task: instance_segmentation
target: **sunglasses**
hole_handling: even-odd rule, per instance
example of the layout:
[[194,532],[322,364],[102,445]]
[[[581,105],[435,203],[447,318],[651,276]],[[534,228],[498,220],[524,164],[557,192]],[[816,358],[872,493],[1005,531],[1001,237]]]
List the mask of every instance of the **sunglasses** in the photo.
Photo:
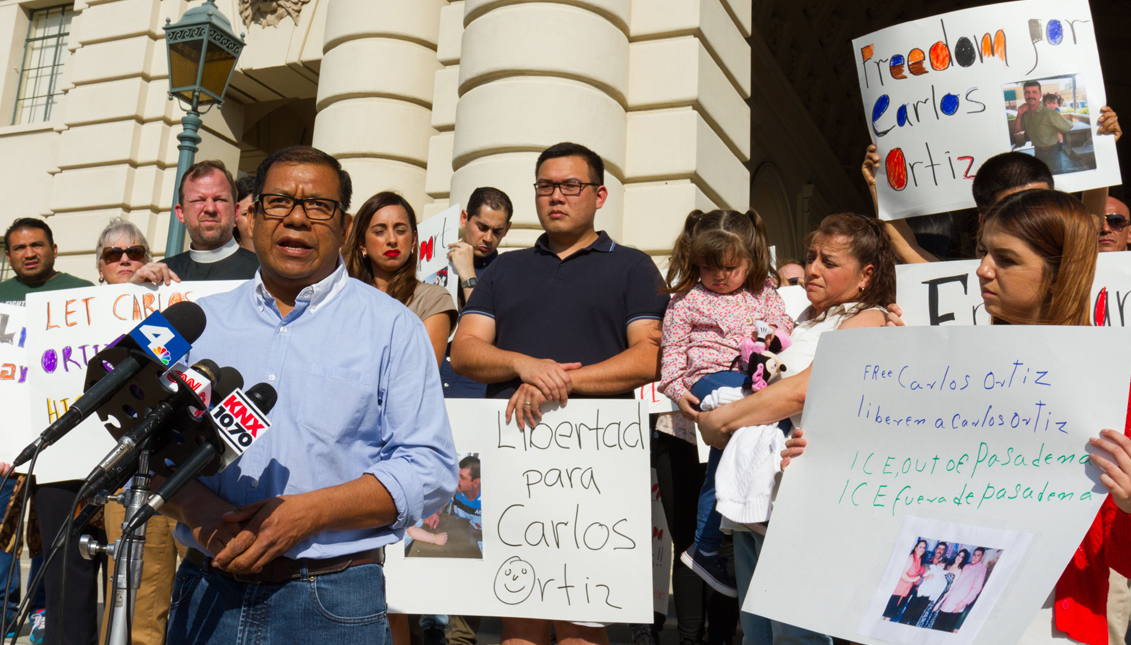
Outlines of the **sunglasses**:
[[1104,215],[1104,217],[1109,228],[1111,228],[1113,232],[1121,232],[1128,226],[1129,222],[1128,218],[1120,214],[1109,213]]
[[104,248],[102,252],[102,260],[107,263],[114,263],[119,261],[124,253],[131,261],[143,261],[146,257],[146,252],[144,246],[136,245],[124,249],[116,247],[112,247]]

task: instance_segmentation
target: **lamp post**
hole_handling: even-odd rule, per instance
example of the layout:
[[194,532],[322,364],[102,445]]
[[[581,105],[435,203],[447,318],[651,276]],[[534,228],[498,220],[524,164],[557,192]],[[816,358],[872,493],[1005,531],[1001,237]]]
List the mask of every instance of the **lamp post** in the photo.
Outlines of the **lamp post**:
[[[245,44],[242,38],[236,36],[227,18],[219,11],[214,0],[208,0],[203,4],[187,11],[177,23],[171,25],[168,19],[164,28],[167,46],[170,84],[169,97],[178,99],[187,110],[182,120],[183,131],[177,136],[179,155],[173,199],[174,209],[180,198],[179,189],[184,172],[192,165],[201,139],[197,132],[202,124],[200,109],[221,105],[237,61]],[[179,254],[184,244],[184,226],[172,212],[166,246],[166,255]]]

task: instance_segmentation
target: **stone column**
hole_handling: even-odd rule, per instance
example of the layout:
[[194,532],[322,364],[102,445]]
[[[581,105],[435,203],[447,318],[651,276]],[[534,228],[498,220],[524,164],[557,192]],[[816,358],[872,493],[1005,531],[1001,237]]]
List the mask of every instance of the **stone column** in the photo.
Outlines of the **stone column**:
[[424,206],[431,201],[424,191],[430,139],[436,132],[432,125],[433,81],[440,66],[436,55],[441,9],[448,4],[445,0],[333,0],[328,6],[317,99],[317,114],[312,144],[338,158],[353,177],[354,186],[353,212],[369,197],[380,190],[394,190],[404,195],[421,216]]

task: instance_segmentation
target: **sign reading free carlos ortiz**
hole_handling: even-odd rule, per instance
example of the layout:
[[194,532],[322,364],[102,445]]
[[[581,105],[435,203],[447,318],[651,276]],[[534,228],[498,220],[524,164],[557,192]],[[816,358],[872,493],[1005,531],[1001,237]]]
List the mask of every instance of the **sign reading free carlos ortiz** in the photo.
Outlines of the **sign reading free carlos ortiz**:
[[648,418],[646,404],[632,400],[570,400],[565,408],[544,407],[543,421],[531,431],[503,421],[506,401],[449,399],[446,403],[460,465],[459,491],[444,509],[407,530],[405,544],[388,547],[385,571],[391,613],[478,615],[598,622],[649,622],[652,618],[652,555]]
[[[802,423],[810,445],[783,473],[767,536],[743,609],[775,620],[864,643],[1016,644],[1032,621],[1086,533],[1107,493],[1091,460],[1089,440],[1105,428],[1124,429],[1131,367],[1125,360],[1082,360],[1082,348],[1102,348],[1109,356],[1128,356],[1131,340],[1123,329],[1033,326],[944,326],[848,330],[822,336],[815,359]],[[1047,638],[1052,622],[1040,626]]]
[[972,207],[971,181],[987,158],[1010,150],[1032,155],[1049,165],[1058,188],[1069,192],[1121,184],[1113,137],[1097,135],[1097,121],[1106,99],[1088,0],[1027,0],[958,11],[884,29],[853,40],[853,52],[871,137],[882,159],[876,181],[881,218],[892,219]]

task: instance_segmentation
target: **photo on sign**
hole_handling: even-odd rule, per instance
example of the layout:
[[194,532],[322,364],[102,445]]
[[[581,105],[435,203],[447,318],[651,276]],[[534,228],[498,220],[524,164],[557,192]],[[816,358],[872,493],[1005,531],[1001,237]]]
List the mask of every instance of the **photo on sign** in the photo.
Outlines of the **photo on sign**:
[[481,475],[481,464],[478,452],[457,452],[459,463],[459,478],[456,492],[451,500],[440,510],[407,529],[405,535],[405,557],[483,559]]
[[1003,551],[974,544],[951,543],[925,536],[916,537],[915,545],[909,552],[897,583],[893,589],[883,616],[883,620],[918,628],[957,633],[962,626],[965,616],[972,610]]
[[1094,170],[1097,166],[1092,127],[1092,109],[1098,117],[1099,106],[1089,106],[1083,75],[1074,74],[1048,78],[1020,80],[1003,84],[1002,88],[1011,150],[1031,155],[1044,162],[1054,175],[1066,174]]
[[1030,534],[906,516],[891,550],[884,549],[887,564],[876,586],[870,603],[858,630],[861,634],[893,643],[968,643],[972,641],[996,603],[1025,551],[1031,538]]

